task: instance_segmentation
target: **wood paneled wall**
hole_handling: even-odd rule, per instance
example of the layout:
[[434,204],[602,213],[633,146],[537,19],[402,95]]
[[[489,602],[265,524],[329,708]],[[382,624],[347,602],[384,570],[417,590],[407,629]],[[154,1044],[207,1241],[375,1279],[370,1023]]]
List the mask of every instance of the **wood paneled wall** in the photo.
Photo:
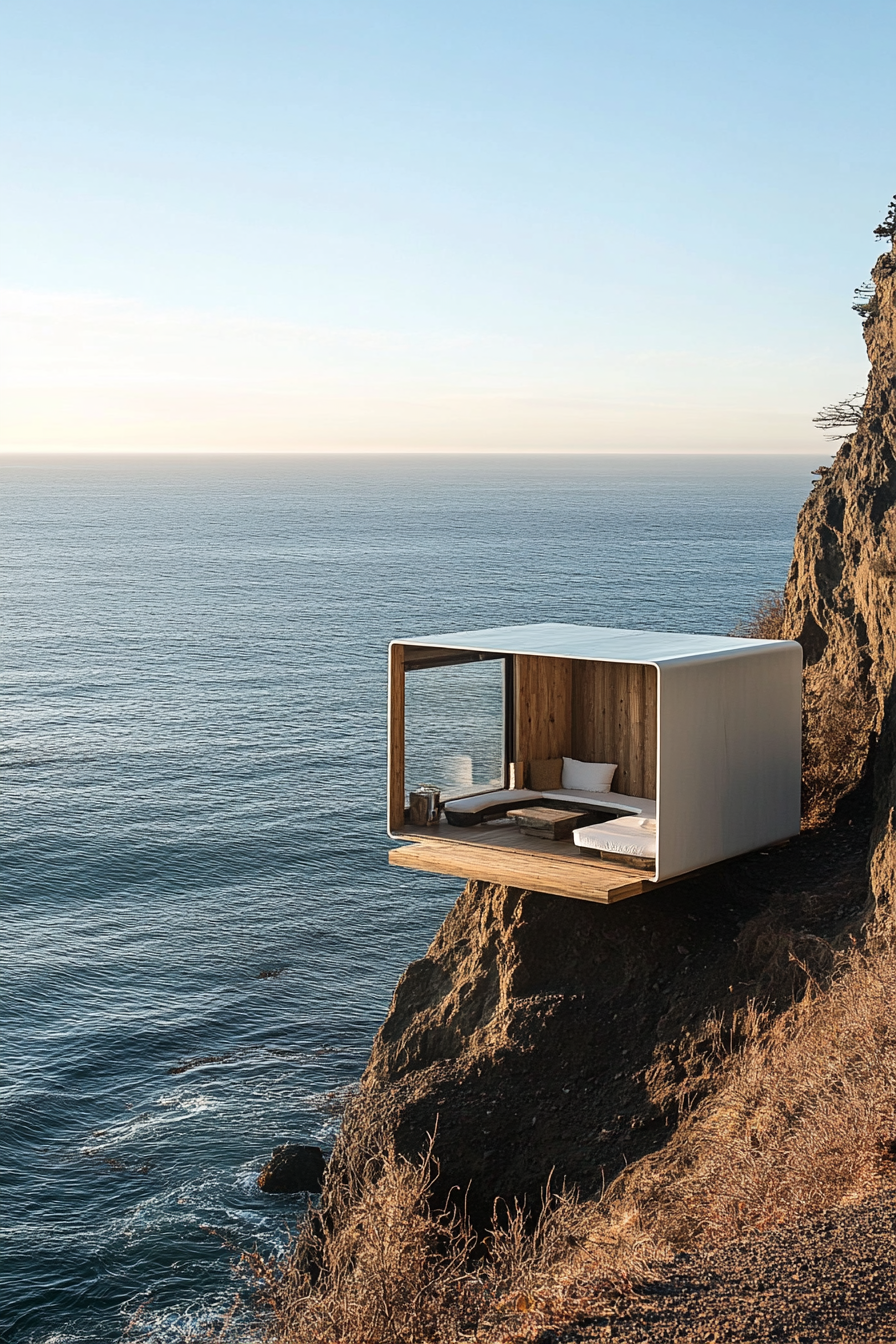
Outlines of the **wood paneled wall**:
[[657,675],[655,667],[576,660],[573,665],[572,686],[572,741],[575,749],[571,754],[581,760],[618,762],[612,787],[613,791],[640,797],[656,798],[657,732]]
[[613,783],[613,791],[640,797],[656,798],[657,712],[656,669],[634,665],[520,655],[515,658],[516,759],[527,761],[569,756],[586,761],[615,761],[618,767]]
[[516,759],[524,761],[551,759],[572,755],[572,680],[573,662],[569,659],[522,655],[517,655],[514,660]]

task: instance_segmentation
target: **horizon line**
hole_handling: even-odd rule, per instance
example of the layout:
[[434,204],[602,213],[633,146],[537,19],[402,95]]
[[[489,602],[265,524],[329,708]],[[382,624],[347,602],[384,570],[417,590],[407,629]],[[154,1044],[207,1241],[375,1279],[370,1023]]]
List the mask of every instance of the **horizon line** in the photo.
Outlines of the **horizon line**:
[[581,457],[684,456],[799,457],[835,456],[837,449],[736,449],[696,448],[590,449],[368,448],[359,447],[306,449],[239,448],[134,448],[136,449],[42,447],[0,448],[0,458],[71,457],[137,458],[142,457],[249,457],[255,458],[376,456],[505,457]]

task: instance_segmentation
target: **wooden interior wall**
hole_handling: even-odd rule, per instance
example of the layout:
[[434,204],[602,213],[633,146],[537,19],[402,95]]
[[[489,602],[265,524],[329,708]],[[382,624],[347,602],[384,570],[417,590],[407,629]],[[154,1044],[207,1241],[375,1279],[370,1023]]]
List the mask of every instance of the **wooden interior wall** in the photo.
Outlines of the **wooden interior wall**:
[[405,815],[405,662],[403,645],[393,645],[390,651],[388,726],[388,814],[390,831],[396,831],[404,825]]
[[525,761],[550,759],[572,755],[572,659],[516,655],[514,661],[515,719],[515,759]]
[[581,760],[617,762],[618,766],[612,785],[613,791],[640,797],[656,798],[657,732],[657,673],[654,667],[575,660],[572,666],[572,755]]

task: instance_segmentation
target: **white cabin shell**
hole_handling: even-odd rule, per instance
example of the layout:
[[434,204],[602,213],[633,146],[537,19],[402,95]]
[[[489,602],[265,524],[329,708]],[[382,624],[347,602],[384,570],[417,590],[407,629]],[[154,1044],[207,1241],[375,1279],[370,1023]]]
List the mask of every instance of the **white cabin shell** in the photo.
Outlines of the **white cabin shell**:
[[[797,643],[547,623],[395,640],[390,646],[389,746],[389,835],[398,840],[413,840],[412,851],[393,850],[389,860],[401,865],[493,881],[516,864],[514,884],[602,901],[615,900],[729,858],[784,841],[800,832],[802,649]],[[528,846],[531,861],[505,841],[496,857],[492,840],[440,826],[435,834],[412,834],[406,820],[404,768],[404,671],[454,660],[460,654],[504,656],[513,685],[510,755],[518,761],[559,757],[620,762],[613,791],[656,799],[657,847],[655,872],[634,878],[628,871],[614,884],[594,868],[593,894],[589,894],[585,859],[570,845]],[[457,851],[452,858],[437,848],[441,842]]]

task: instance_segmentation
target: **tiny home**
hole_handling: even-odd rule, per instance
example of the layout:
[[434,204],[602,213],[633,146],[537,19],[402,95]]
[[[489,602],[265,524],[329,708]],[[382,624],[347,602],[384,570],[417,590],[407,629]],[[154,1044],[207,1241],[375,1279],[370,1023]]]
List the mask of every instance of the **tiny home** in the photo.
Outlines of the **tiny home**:
[[621,900],[725,859],[781,842],[800,832],[802,648],[796,643],[547,623],[395,640],[389,654],[388,834],[402,843],[388,857],[397,866],[526,888],[604,903]]

